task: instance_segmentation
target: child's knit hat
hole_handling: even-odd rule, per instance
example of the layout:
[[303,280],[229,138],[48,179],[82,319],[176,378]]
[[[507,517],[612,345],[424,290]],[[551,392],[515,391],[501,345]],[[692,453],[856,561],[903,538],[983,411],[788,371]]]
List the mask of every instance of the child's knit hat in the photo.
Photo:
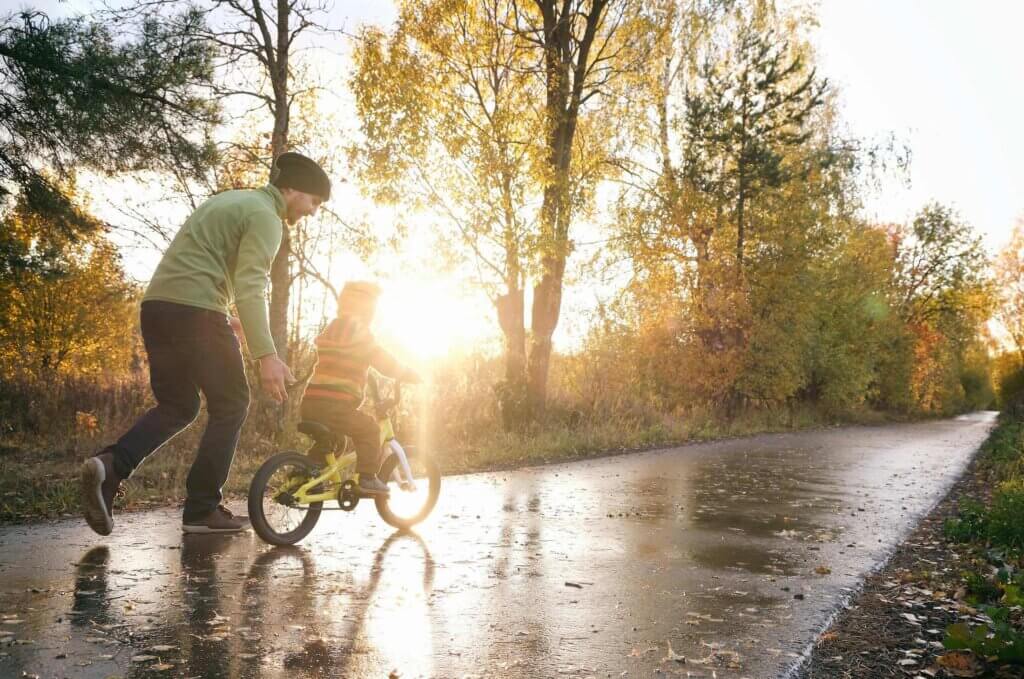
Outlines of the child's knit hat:
[[347,281],[338,297],[338,315],[349,315],[372,316],[378,299],[381,293],[381,288],[372,282],[364,281]]

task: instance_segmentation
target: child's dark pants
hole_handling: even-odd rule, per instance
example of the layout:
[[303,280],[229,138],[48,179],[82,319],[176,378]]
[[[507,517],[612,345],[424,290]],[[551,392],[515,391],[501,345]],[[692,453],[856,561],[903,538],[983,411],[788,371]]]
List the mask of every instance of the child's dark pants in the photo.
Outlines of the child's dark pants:
[[323,399],[310,399],[302,401],[301,416],[304,420],[310,420],[323,424],[336,434],[349,436],[354,441],[357,457],[357,472],[361,474],[375,474],[380,466],[380,429],[374,418],[357,410],[355,403],[336,402]]

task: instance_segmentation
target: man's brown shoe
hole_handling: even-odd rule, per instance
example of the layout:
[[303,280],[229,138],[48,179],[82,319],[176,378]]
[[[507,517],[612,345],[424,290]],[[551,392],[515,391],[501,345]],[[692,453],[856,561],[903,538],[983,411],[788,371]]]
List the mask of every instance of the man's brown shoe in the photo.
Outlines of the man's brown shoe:
[[80,496],[83,515],[89,526],[97,533],[105,536],[111,534],[113,527],[112,507],[114,498],[120,486],[121,480],[114,471],[113,454],[108,452],[88,459],[82,465],[80,475]]
[[201,519],[183,524],[183,533],[197,533],[201,534],[238,532],[248,530],[250,526],[248,516],[234,516],[224,505],[219,505],[217,508]]

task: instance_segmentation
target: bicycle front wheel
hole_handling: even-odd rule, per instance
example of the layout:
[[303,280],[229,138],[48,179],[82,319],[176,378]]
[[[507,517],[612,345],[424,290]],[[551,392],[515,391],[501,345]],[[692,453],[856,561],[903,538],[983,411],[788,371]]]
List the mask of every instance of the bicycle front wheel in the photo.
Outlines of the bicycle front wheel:
[[316,467],[304,454],[285,452],[272,456],[259,468],[250,485],[248,501],[248,507],[251,525],[259,537],[272,545],[293,545],[308,535],[318,521],[322,508],[322,502],[303,504],[296,502],[292,493],[313,477]]
[[399,457],[393,453],[385,459],[378,476],[389,487],[389,495],[377,497],[375,501],[378,512],[383,520],[390,525],[400,529],[408,529],[424,520],[434,508],[439,497],[441,478],[440,468],[431,457],[413,454],[409,456],[409,464],[413,475],[414,485],[400,484],[394,477],[394,473],[399,464]]

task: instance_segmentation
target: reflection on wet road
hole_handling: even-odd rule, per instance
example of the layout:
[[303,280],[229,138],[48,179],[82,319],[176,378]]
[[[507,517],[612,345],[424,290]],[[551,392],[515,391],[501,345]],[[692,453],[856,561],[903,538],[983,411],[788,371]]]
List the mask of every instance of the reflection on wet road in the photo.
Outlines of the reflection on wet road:
[[0,528],[0,676],[149,677],[322,677],[609,676],[771,677],[783,674],[866,570],[875,566],[960,472],[993,423],[989,413],[939,422],[764,436],[527,470],[446,479],[435,514],[414,534],[393,533],[365,502],[354,513],[328,512],[298,549],[270,549],[253,536],[181,536],[177,512],[166,510],[120,516],[113,536],[102,540],[77,521]]

